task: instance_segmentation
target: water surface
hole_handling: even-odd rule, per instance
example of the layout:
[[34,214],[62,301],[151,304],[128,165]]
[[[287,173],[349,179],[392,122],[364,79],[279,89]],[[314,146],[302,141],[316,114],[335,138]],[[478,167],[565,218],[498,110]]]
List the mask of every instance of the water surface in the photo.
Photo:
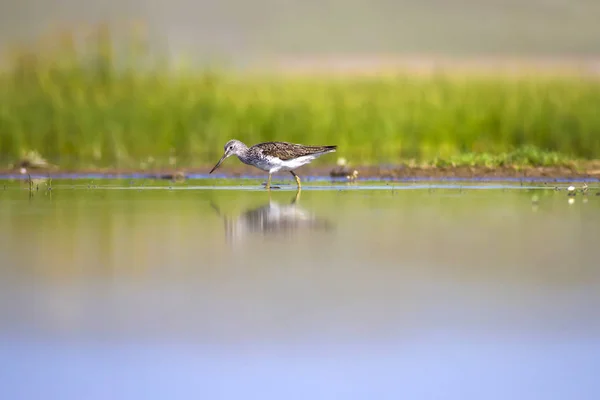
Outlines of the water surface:
[[600,365],[600,273],[598,258],[600,231],[600,197],[592,186],[587,195],[568,196],[564,190],[515,184],[439,183],[309,183],[298,197],[288,184],[268,195],[255,181],[188,181],[180,184],[155,181],[64,180],[53,182],[51,192],[42,181],[31,196],[24,182],[4,181],[0,187],[0,373],[2,398],[145,398],[304,398],[595,399],[600,395],[597,373]]

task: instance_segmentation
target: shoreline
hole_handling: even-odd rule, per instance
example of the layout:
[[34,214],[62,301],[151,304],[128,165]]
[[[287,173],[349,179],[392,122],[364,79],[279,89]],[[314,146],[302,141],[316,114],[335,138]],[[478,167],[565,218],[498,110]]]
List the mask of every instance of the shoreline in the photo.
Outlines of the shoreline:
[[[404,165],[374,166],[305,166],[296,171],[300,177],[328,177],[345,180],[376,179],[392,180],[413,179],[444,179],[453,178],[482,180],[487,178],[497,180],[504,178],[511,179],[570,179],[588,179],[600,181],[600,161],[593,161],[577,166],[546,166],[542,167],[522,166],[490,167],[481,166],[415,167]],[[17,169],[0,169],[0,179],[27,179],[27,172],[32,176],[59,178],[66,176],[94,176],[119,179],[119,177],[140,176],[152,179],[184,180],[190,176],[193,180],[197,176],[206,178],[212,166],[177,168],[137,169],[119,168],[67,169],[31,169],[23,174]],[[246,165],[224,166],[210,176],[220,179],[253,178],[267,177],[267,173]],[[288,172],[273,174],[273,177],[286,177]],[[353,178],[354,171],[358,172]]]

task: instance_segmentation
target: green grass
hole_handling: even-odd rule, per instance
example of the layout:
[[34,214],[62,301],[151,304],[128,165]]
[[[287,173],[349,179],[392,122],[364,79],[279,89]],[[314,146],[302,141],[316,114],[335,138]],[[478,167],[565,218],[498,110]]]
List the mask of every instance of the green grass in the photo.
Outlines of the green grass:
[[426,163],[431,166],[438,167],[483,166],[491,168],[516,166],[525,167],[577,166],[575,160],[556,152],[542,151],[535,147],[531,146],[524,146],[514,151],[506,153],[492,154],[487,152],[477,153],[463,153],[446,158],[445,159],[437,157]]
[[[237,74],[210,70],[170,70],[158,64],[151,64],[132,46],[119,57],[106,32],[101,31],[94,42],[88,42],[85,52],[76,51],[73,37],[66,35],[55,45],[18,52],[0,73],[0,160],[5,166],[30,151],[37,151],[52,163],[74,167],[146,167],[202,165],[214,163],[228,138],[237,138],[251,144],[262,141],[279,140],[310,144],[339,144],[338,155],[355,164],[395,163],[410,160],[437,164],[498,165],[511,162],[529,165],[554,165],[577,159],[596,159],[600,152],[600,80],[576,76],[476,76],[441,74],[430,76],[403,74],[380,76],[298,76]],[[335,162],[334,158],[317,162]]]

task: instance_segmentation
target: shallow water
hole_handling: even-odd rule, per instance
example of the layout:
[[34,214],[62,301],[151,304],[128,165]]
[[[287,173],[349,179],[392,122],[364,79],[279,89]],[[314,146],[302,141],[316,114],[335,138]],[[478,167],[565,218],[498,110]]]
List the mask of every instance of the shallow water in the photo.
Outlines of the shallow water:
[[600,234],[600,197],[592,184],[587,195],[567,196],[566,191],[530,184],[432,183],[308,183],[299,198],[287,183],[270,194],[257,189],[259,181],[196,180],[183,183],[142,180],[56,180],[50,192],[42,181],[31,196],[24,182],[0,181],[0,370],[2,398],[161,398],[304,398],[595,399],[600,395],[600,264],[597,257]]

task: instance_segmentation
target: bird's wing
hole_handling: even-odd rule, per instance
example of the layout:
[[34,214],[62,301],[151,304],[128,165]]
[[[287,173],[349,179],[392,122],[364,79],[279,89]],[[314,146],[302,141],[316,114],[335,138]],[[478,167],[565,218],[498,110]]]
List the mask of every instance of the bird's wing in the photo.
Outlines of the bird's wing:
[[265,155],[279,158],[284,161],[299,157],[335,150],[338,146],[307,146],[284,142],[266,142],[254,145]]

